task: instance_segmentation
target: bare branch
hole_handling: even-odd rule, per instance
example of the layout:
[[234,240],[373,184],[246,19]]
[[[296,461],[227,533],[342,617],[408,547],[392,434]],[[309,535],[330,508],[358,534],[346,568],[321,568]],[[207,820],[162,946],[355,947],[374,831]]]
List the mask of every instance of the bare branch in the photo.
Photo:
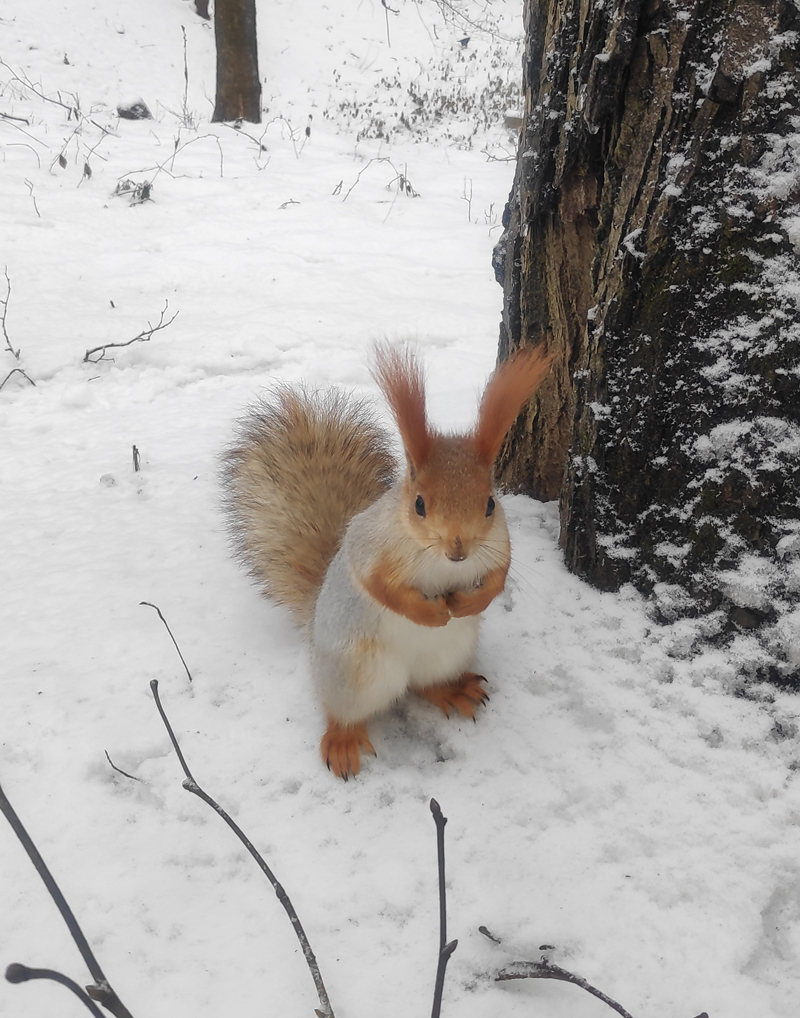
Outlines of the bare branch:
[[446,890],[445,881],[445,867],[444,828],[447,822],[437,801],[433,797],[430,801],[430,807],[437,829],[437,849],[440,919],[440,928],[439,951],[432,1012],[432,1018],[439,1018],[440,1014],[446,967],[449,959],[458,945],[458,941],[447,942]]
[[107,980],[71,910],[35,845],[0,786],[0,809],[25,850],[54,901],[72,936],[96,984],[86,988],[91,998],[100,1003],[117,1018],[133,1018],[119,999]]
[[0,385],[0,390],[2,390],[13,374],[20,373],[32,386],[36,387],[36,383],[31,379],[23,369],[19,368],[13,368],[7,375]]
[[[112,348],[123,348],[138,342],[148,342],[155,333],[167,328],[179,314],[178,310],[165,322],[165,315],[169,306],[168,300],[165,300],[165,307],[161,311],[158,323],[154,326],[148,322],[148,327],[132,339],[124,342],[110,343],[87,350],[83,359],[83,363],[97,363],[105,358],[105,352]],[[98,352],[100,356],[94,357]]]
[[7,981],[15,984],[37,979],[48,979],[59,983],[70,989],[82,1002],[95,1018],[104,1018],[103,1014],[83,990],[71,979],[59,972],[48,969],[33,969],[18,963],[13,963],[6,968],[5,977]]
[[491,27],[486,23],[482,23],[474,20],[467,15],[450,0],[433,0],[439,8],[445,22],[450,18],[455,25],[457,19],[475,31],[487,34],[491,37],[507,42],[514,42],[516,40],[501,33]]
[[158,710],[177,755],[185,776],[183,787],[200,798],[215,810],[236,835],[268,879],[288,916],[297,936],[317,990],[321,1008],[315,1010],[318,1018],[334,1018],[334,1014],[325,988],[316,958],[295,910],[286,892],[260,854],[235,822],[214,799],[209,796],[197,783],[190,772],[160,700],[157,680],[151,680],[150,685]]

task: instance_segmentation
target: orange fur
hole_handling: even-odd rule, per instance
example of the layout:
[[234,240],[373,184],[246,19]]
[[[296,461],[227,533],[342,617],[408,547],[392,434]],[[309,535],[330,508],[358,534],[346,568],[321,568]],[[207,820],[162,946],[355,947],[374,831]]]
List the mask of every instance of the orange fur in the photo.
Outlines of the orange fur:
[[377,755],[368,737],[367,727],[364,723],[348,726],[329,718],[327,729],[320,745],[322,758],[326,765],[336,776],[347,780],[350,774],[355,775],[360,771],[360,750],[375,756]]
[[428,425],[423,370],[411,351],[401,352],[386,345],[377,345],[375,349],[373,375],[388,403],[398,426],[405,449],[415,469],[420,469],[429,458],[433,434]]
[[476,454],[481,462],[488,466],[493,464],[505,436],[524,404],[538,389],[550,370],[553,355],[547,355],[542,346],[518,352],[498,367],[487,384],[481,402],[474,437]]
[[484,677],[475,673],[468,672],[461,675],[457,680],[448,683],[429,686],[416,690],[419,696],[436,706],[449,718],[451,710],[455,710],[463,716],[474,719],[478,707],[488,702],[489,698],[481,684],[486,681]]
[[446,625],[452,617],[444,597],[428,598],[420,590],[397,579],[396,571],[388,561],[383,560],[361,582],[368,593],[382,605],[420,625],[431,627],[438,627]]

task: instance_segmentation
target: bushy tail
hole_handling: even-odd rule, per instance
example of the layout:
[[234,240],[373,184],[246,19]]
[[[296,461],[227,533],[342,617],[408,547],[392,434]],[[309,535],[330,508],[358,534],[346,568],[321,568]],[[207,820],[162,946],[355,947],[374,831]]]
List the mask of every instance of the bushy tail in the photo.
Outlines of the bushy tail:
[[341,392],[311,393],[300,387],[276,386],[267,397],[253,406],[239,424],[239,441],[225,453],[223,462],[224,506],[236,551],[269,599],[287,605],[301,625],[311,624],[316,598],[329,565],[340,544],[349,520],[377,499],[390,485],[397,466],[385,430],[376,422],[369,406]]

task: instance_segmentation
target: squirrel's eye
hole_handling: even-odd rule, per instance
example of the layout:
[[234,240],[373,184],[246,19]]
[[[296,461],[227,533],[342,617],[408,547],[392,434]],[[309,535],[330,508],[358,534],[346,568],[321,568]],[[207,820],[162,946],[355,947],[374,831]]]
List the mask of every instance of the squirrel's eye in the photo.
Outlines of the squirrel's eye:
[[426,511],[424,500],[421,495],[418,495],[415,502],[415,510],[417,514],[421,517],[425,517]]
[[493,498],[489,497],[487,505],[486,514],[487,517],[491,516],[495,509],[495,502]]

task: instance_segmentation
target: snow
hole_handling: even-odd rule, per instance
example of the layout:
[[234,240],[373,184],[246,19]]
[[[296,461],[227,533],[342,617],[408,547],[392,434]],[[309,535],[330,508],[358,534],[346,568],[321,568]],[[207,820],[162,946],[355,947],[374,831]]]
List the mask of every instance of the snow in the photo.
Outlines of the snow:
[[[558,507],[507,496],[515,557],[508,588],[487,611],[478,661],[492,699],[476,725],[445,719],[423,702],[405,701],[369,729],[378,753],[354,782],[336,782],[318,760],[321,717],[312,697],[304,644],[284,613],[261,600],[230,557],[218,508],[217,460],[244,405],[274,379],[338,385],[375,396],[365,360],[375,338],[415,342],[427,363],[432,415],[444,427],[466,427],[495,358],[501,298],[490,263],[514,166],[495,157],[515,144],[501,123],[486,125],[468,104],[494,73],[513,80],[519,65],[519,3],[493,4],[499,35],[445,23],[436,3],[341,1],[335,5],[279,0],[258,6],[266,123],[234,130],[209,124],[214,84],[213,35],[183,0],[143,0],[135,5],[6,0],[0,22],[0,106],[2,117],[1,256],[11,284],[5,324],[15,351],[0,351],[0,380],[19,366],[0,392],[0,610],[3,638],[0,781],[64,891],[114,988],[136,1017],[314,1013],[315,990],[284,912],[250,858],[211,810],[180,787],[182,774],[149,693],[153,677],[195,777],[241,824],[290,894],[314,948],[338,1018],[426,1014],[432,997],[438,929],[435,833],[427,802],[440,801],[447,823],[448,933],[460,942],[447,970],[443,1015],[595,1018],[609,1009],[572,985],[536,980],[495,984],[499,968],[541,955],[589,980],[639,1018],[780,1018],[796,1014],[800,983],[800,759],[797,697],[742,681],[762,650],[744,633],[732,651],[698,648],[696,619],[656,628],[636,593],[601,594],[567,573],[558,549]],[[90,979],[62,922],[10,828],[0,827],[0,958]],[[434,69],[448,65],[463,84],[454,121],[402,128],[381,79],[436,89]],[[51,983],[2,984],[0,1015],[83,1014],[79,1002]],[[333,71],[346,75],[348,100],[395,124],[390,142],[361,134],[371,118],[340,115]],[[172,325],[95,363],[83,363],[86,349],[130,339],[157,322],[166,305]],[[142,96],[154,121],[118,121],[115,106]],[[152,183],[152,202],[113,195],[119,180]],[[797,611],[780,619],[781,639],[800,658]],[[161,607],[194,677],[189,681],[157,614],[141,600]],[[189,85],[184,105],[182,25],[186,27]],[[477,931],[482,924],[504,942],[497,946]]]

